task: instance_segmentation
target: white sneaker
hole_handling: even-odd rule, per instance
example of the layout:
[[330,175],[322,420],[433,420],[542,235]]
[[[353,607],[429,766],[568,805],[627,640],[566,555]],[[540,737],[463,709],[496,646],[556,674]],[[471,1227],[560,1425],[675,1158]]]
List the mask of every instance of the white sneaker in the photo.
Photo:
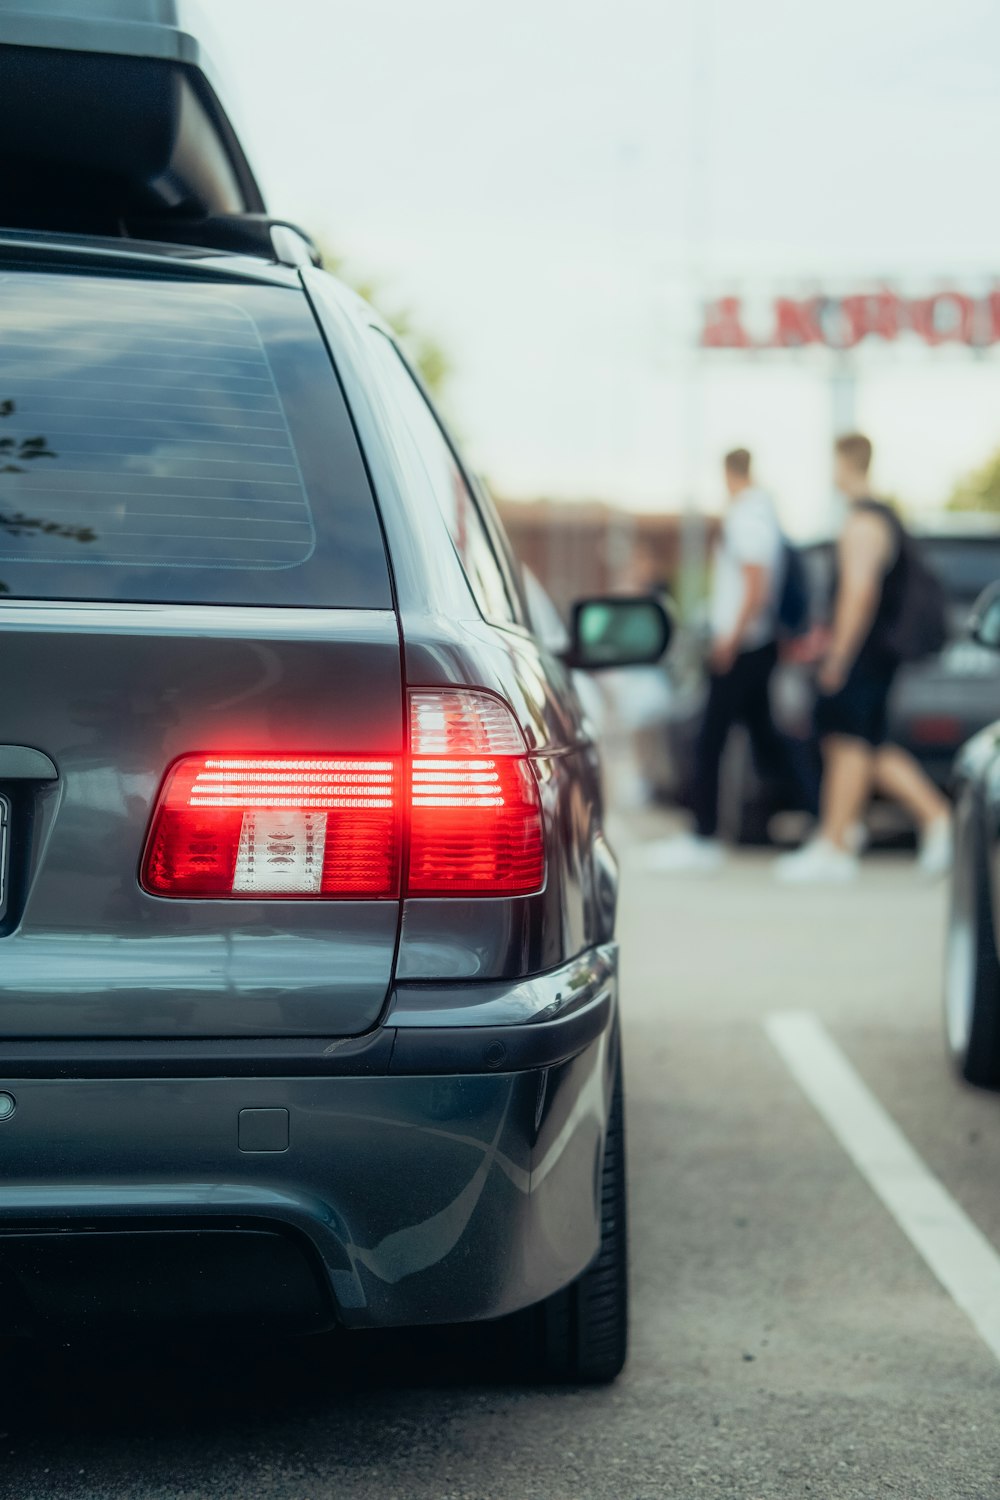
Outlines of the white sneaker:
[[641,860],[644,868],[658,873],[711,875],[717,872],[725,862],[725,852],[721,843],[717,840],[698,837],[690,834],[684,834],[672,838],[647,844],[642,851]]
[[951,818],[946,813],[933,821],[925,830],[921,840],[917,866],[923,875],[930,879],[941,878],[950,871],[953,863],[954,845]]
[[856,854],[840,848],[821,836],[794,853],[783,856],[776,861],[774,869],[775,880],[783,884],[795,885],[804,884],[848,884],[856,879],[859,869],[859,861]]
[[862,855],[866,850],[870,842],[870,834],[867,824],[860,820],[848,829],[846,837],[846,845],[849,852],[857,856]]

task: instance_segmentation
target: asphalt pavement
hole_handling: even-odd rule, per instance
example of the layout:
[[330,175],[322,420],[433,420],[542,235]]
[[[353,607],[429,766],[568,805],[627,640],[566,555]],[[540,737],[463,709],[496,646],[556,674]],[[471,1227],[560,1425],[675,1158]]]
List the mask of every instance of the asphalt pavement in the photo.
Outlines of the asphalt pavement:
[[[1000,1099],[960,1087],[945,1068],[938,1015],[945,892],[920,882],[905,855],[871,855],[857,886],[831,891],[783,890],[770,885],[766,855],[739,856],[719,879],[694,881],[643,873],[636,830],[624,840],[624,1003],[632,1197],[634,1324],[632,1359],[621,1381],[609,1390],[524,1390],[497,1373],[479,1330],[309,1341],[304,1344],[233,1349],[195,1343],[40,1348],[0,1342],[0,1494],[18,1500],[121,1497],[131,1500],[272,1500],[696,1500],[996,1500],[1000,1493],[1000,1361],[986,1339],[988,1284],[972,1277],[961,1247],[977,1237],[986,1272],[1000,1250]],[[860,1167],[847,1152],[861,1097],[912,1156],[910,1176],[944,1189],[933,1219],[903,1192],[899,1221],[886,1206],[901,1178],[892,1153]],[[856,1092],[839,1095],[843,1129],[821,1117],[811,1089],[824,1057],[805,1051],[799,1079],[775,1044],[774,1013],[803,1013]],[[947,1291],[916,1247],[926,1229],[956,1275]]]

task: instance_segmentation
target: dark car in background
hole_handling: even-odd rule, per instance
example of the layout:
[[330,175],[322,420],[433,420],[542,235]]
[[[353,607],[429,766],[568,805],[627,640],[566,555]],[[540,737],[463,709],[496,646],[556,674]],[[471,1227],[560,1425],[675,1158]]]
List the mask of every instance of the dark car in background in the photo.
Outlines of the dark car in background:
[[[945,1029],[949,1054],[957,1073],[969,1083],[1000,1090],[1000,878],[1000,719],[985,726],[962,748],[954,768],[955,812],[955,853],[951,879],[944,984]],[[970,641],[1000,659],[1000,584],[994,583],[982,596],[971,618]]]
[[[890,704],[890,738],[916,757],[937,785],[948,791],[954,758],[964,741],[1000,713],[1000,657],[969,637],[965,628],[970,609],[985,586],[1000,577],[1000,526],[995,518],[956,515],[918,523],[915,533],[926,560],[944,586],[950,608],[951,638],[941,654],[901,669]],[[706,694],[704,664],[707,640],[701,628],[679,630],[666,669],[671,690],[663,731],[664,755],[650,764],[657,799],[686,808],[690,800],[696,741]],[[739,728],[731,736],[724,757],[720,781],[720,824],[723,836],[733,843],[765,843],[773,836],[775,815],[803,808],[799,787],[757,762],[749,736]],[[785,662],[776,672],[771,693],[777,723],[798,745],[801,756],[818,753],[809,746],[814,695],[810,670]],[[817,622],[826,618],[834,556],[833,542],[817,542],[802,548]]]
[[[515,1342],[533,1376],[605,1381],[622,1367],[627,1339],[626,1209],[615,914],[618,870],[604,833],[597,748],[573,683],[573,670],[657,660],[670,628],[655,600],[583,603],[558,653],[539,636],[501,528],[386,328],[366,305],[318,268],[303,238],[267,220],[251,173],[191,38],[161,19],[167,6],[78,5],[72,26],[39,28],[36,7],[0,11],[8,153],[19,223],[0,233],[0,1246],[0,1308],[6,1333],[198,1319],[284,1333],[519,1317]],[[74,135],[58,101],[101,99]],[[52,157],[35,195],[21,150]]]

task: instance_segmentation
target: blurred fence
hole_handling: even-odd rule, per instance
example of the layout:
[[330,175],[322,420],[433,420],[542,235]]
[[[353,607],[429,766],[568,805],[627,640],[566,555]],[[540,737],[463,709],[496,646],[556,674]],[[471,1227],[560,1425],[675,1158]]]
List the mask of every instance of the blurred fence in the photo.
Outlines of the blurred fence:
[[[574,599],[582,596],[627,590],[640,591],[665,588],[676,593],[683,557],[692,550],[684,543],[692,518],[676,514],[654,514],[630,512],[602,502],[561,502],[542,500],[530,502],[500,501],[499,507],[514,548],[521,561],[533,571],[562,610]],[[702,556],[714,525],[698,517],[699,549]]]

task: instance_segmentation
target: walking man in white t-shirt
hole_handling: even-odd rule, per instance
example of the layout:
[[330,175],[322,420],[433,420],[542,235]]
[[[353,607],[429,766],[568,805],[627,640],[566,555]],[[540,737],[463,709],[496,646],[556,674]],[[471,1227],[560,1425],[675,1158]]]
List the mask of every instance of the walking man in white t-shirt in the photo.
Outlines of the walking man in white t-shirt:
[[712,642],[708,699],[697,746],[693,805],[696,825],[694,834],[673,839],[650,851],[650,865],[660,870],[683,872],[716,870],[723,858],[723,848],[717,837],[720,764],[729,733],[738,722],[748,727],[755,748],[779,763],[785,750],[771,715],[770,680],[777,661],[777,609],[783,581],[785,545],[772,498],[753,483],[750,452],[738,448],[727,455],[723,464],[729,501],[714,562],[711,596]]

